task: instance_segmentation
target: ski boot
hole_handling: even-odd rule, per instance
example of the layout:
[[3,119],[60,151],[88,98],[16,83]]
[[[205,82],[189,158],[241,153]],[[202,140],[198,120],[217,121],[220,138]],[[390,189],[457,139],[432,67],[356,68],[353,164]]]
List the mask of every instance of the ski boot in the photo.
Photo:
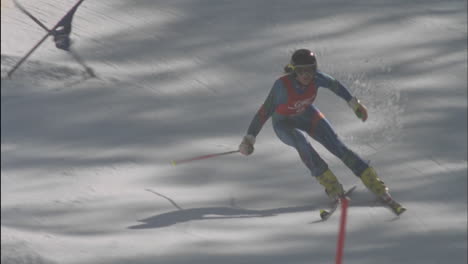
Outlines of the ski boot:
[[325,187],[325,191],[328,196],[333,203],[336,203],[337,200],[344,195],[344,190],[342,186],[339,182],[335,175],[332,173],[330,169],[327,169],[323,174],[317,177],[318,180],[321,185]]
[[387,193],[388,194],[384,194],[380,199],[398,216],[402,214],[402,213],[406,211],[406,210],[407,209],[397,202]]
[[405,212],[406,208],[394,200],[390,195],[387,188],[382,180],[379,179],[375,171],[372,167],[368,167],[360,176],[361,179],[365,186],[371,191],[385,204],[398,216]]
[[336,177],[328,168],[323,174],[317,177],[317,179],[321,185],[325,187],[325,191],[330,200],[330,209],[328,210],[320,209],[320,216],[322,220],[328,219],[331,215],[337,208],[339,203],[339,199],[344,196],[344,190],[342,186],[338,181]]

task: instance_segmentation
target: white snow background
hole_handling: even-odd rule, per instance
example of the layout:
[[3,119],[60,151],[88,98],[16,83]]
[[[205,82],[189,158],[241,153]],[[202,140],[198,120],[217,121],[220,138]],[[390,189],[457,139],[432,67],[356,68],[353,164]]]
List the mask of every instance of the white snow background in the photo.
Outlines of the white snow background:
[[[316,103],[348,146],[372,164],[391,190],[394,197],[409,209],[397,220],[388,209],[374,203],[375,198],[345,166],[316,142],[312,142],[345,186],[359,184],[349,208],[344,260],[345,264],[426,264],[467,264],[467,1],[437,1],[369,0],[344,1],[290,0],[191,0],[85,1],[74,16],[72,36],[76,50],[100,77],[87,80],[81,67],[48,39],[9,80],[5,73],[46,33],[8,1],[1,1],[1,263],[183,264],[187,263],[262,264],[334,263],[339,217],[339,212],[326,222],[317,223],[319,211],[328,202],[323,189],[302,164],[295,150],[279,142],[268,121],[258,137],[254,155],[247,157],[237,154],[172,166],[172,160],[236,149],[254,115],[295,48],[309,48],[316,52],[321,70],[339,79],[369,108],[369,120],[363,124],[356,118],[345,102],[326,89],[320,89]],[[70,0],[21,0],[22,5],[51,28],[75,2]]]

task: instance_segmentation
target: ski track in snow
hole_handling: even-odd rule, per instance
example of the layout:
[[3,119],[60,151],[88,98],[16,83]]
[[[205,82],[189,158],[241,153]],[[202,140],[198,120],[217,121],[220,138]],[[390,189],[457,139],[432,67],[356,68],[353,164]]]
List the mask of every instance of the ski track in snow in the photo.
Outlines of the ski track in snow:
[[[74,17],[72,38],[76,50],[100,78],[88,78],[81,67],[48,40],[8,79],[5,74],[45,32],[16,9],[11,1],[2,1],[1,107],[2,197],[2,263],[71,263],[158,263],[171,264],[194,263],[333,263],[339,214],[325,222],[313,224],[327,200],[320,185],[312,179],[294,151],[277,140],[268,121],[257,140],[255,154],[247,158],[235,155],[170,167],[170,160],[230,150],[237,147],[249,122],[294,49],[307,46],[317,54],[320,69],[341,81],[369,108],[369,121],[361,123],[342,101],[329,91],[320,90],[316,104],[327,117],[347,145],[371,162],[394,194],[409,210],[397,220],[388,209],[374,202],[374,198],[338,160],[316,143],[312,142],[345,186],[357,185],[349,210],[344,263],[381,263],[467,263],[467,257],[467,156],[466,1],[425,1],[422,9],[421,3],[360,1],[351,3],[306,1],[201,1],[85,1]],[[22,5],[51,27],[73,3],[69,1],[21,0]]]

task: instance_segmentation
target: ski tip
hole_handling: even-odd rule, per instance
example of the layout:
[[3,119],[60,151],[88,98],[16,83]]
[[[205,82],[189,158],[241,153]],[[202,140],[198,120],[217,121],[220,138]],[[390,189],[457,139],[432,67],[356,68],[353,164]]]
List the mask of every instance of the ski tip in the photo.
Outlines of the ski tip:
[[398,207],[400,208],[396,208],[394,211],[394,212],[398,217],[406,211],[408,210],[404,207]]
[[320,216],[322,220],[324,220],[328,217],[330,213],[327,211],[323,209],[321,209],[320,212]]

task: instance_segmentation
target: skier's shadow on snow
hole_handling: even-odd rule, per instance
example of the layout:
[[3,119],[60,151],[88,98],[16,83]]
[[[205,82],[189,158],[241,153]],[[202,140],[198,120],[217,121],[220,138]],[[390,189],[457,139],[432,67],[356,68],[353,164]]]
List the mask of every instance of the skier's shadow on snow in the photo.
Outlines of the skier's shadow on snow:
[[[234,204],[230,207],[211,207],[184,209],[173,200],[166,196],[150,189],[145,190],[165,199],[173,205],[177,210],[153,216],[145,219],[139,220],[142,224],[131,226],[127,228],[132,229],[140,229],[161,228],[187,222],[199,220],[233,219],[267,217],[276,216],[282,214],[292,213],[311,212],[311,218],[312,216],[312,212],[318,210],[318,207],[313,205],[290,207],[286,207],[270,209],[260,210],[245,209],[237,207]],[[368,199],[366,194],[362,195],[355,194],[352,203],[353,206],[380,207],[386,207],[382,204],[376,203],[376,201],[370,202]],[[323,222],[319,218],[318,220],[310,223],[314,223]]]
[[145,219],[139,220],[142,224],[128,227],[131,229],[139,229],[160,228],[174,225],[180,223],[188,222],[198,220],[234,219],[243,218],[252,218],[276,216],[276,215],[288,213],[307,212],[315,210],[316,206],[300,206],[298,207],[290,207],[261,210],[254,210],[231,207],[211,207],[201,208],[181,209],[153,216]]
[[232,207],[212,207],[198,208],[184,209],[180,206],[172,199],[162,194],[150,189],[145,190],[165,199],[173,205],[177,210],[153,216],[138,221],[144,223],[138,225],[127,227],[130,229],[139,229],[160,228],[174,225],[179,223],[183,223],[198,220],[234,219],[243,218],[251,218],[275,216],[280,214],[302,212],[312,211],[317,208],[314,206],[307,206],[291,207],[260,210],[243,209],[235,206],[232,200]]

